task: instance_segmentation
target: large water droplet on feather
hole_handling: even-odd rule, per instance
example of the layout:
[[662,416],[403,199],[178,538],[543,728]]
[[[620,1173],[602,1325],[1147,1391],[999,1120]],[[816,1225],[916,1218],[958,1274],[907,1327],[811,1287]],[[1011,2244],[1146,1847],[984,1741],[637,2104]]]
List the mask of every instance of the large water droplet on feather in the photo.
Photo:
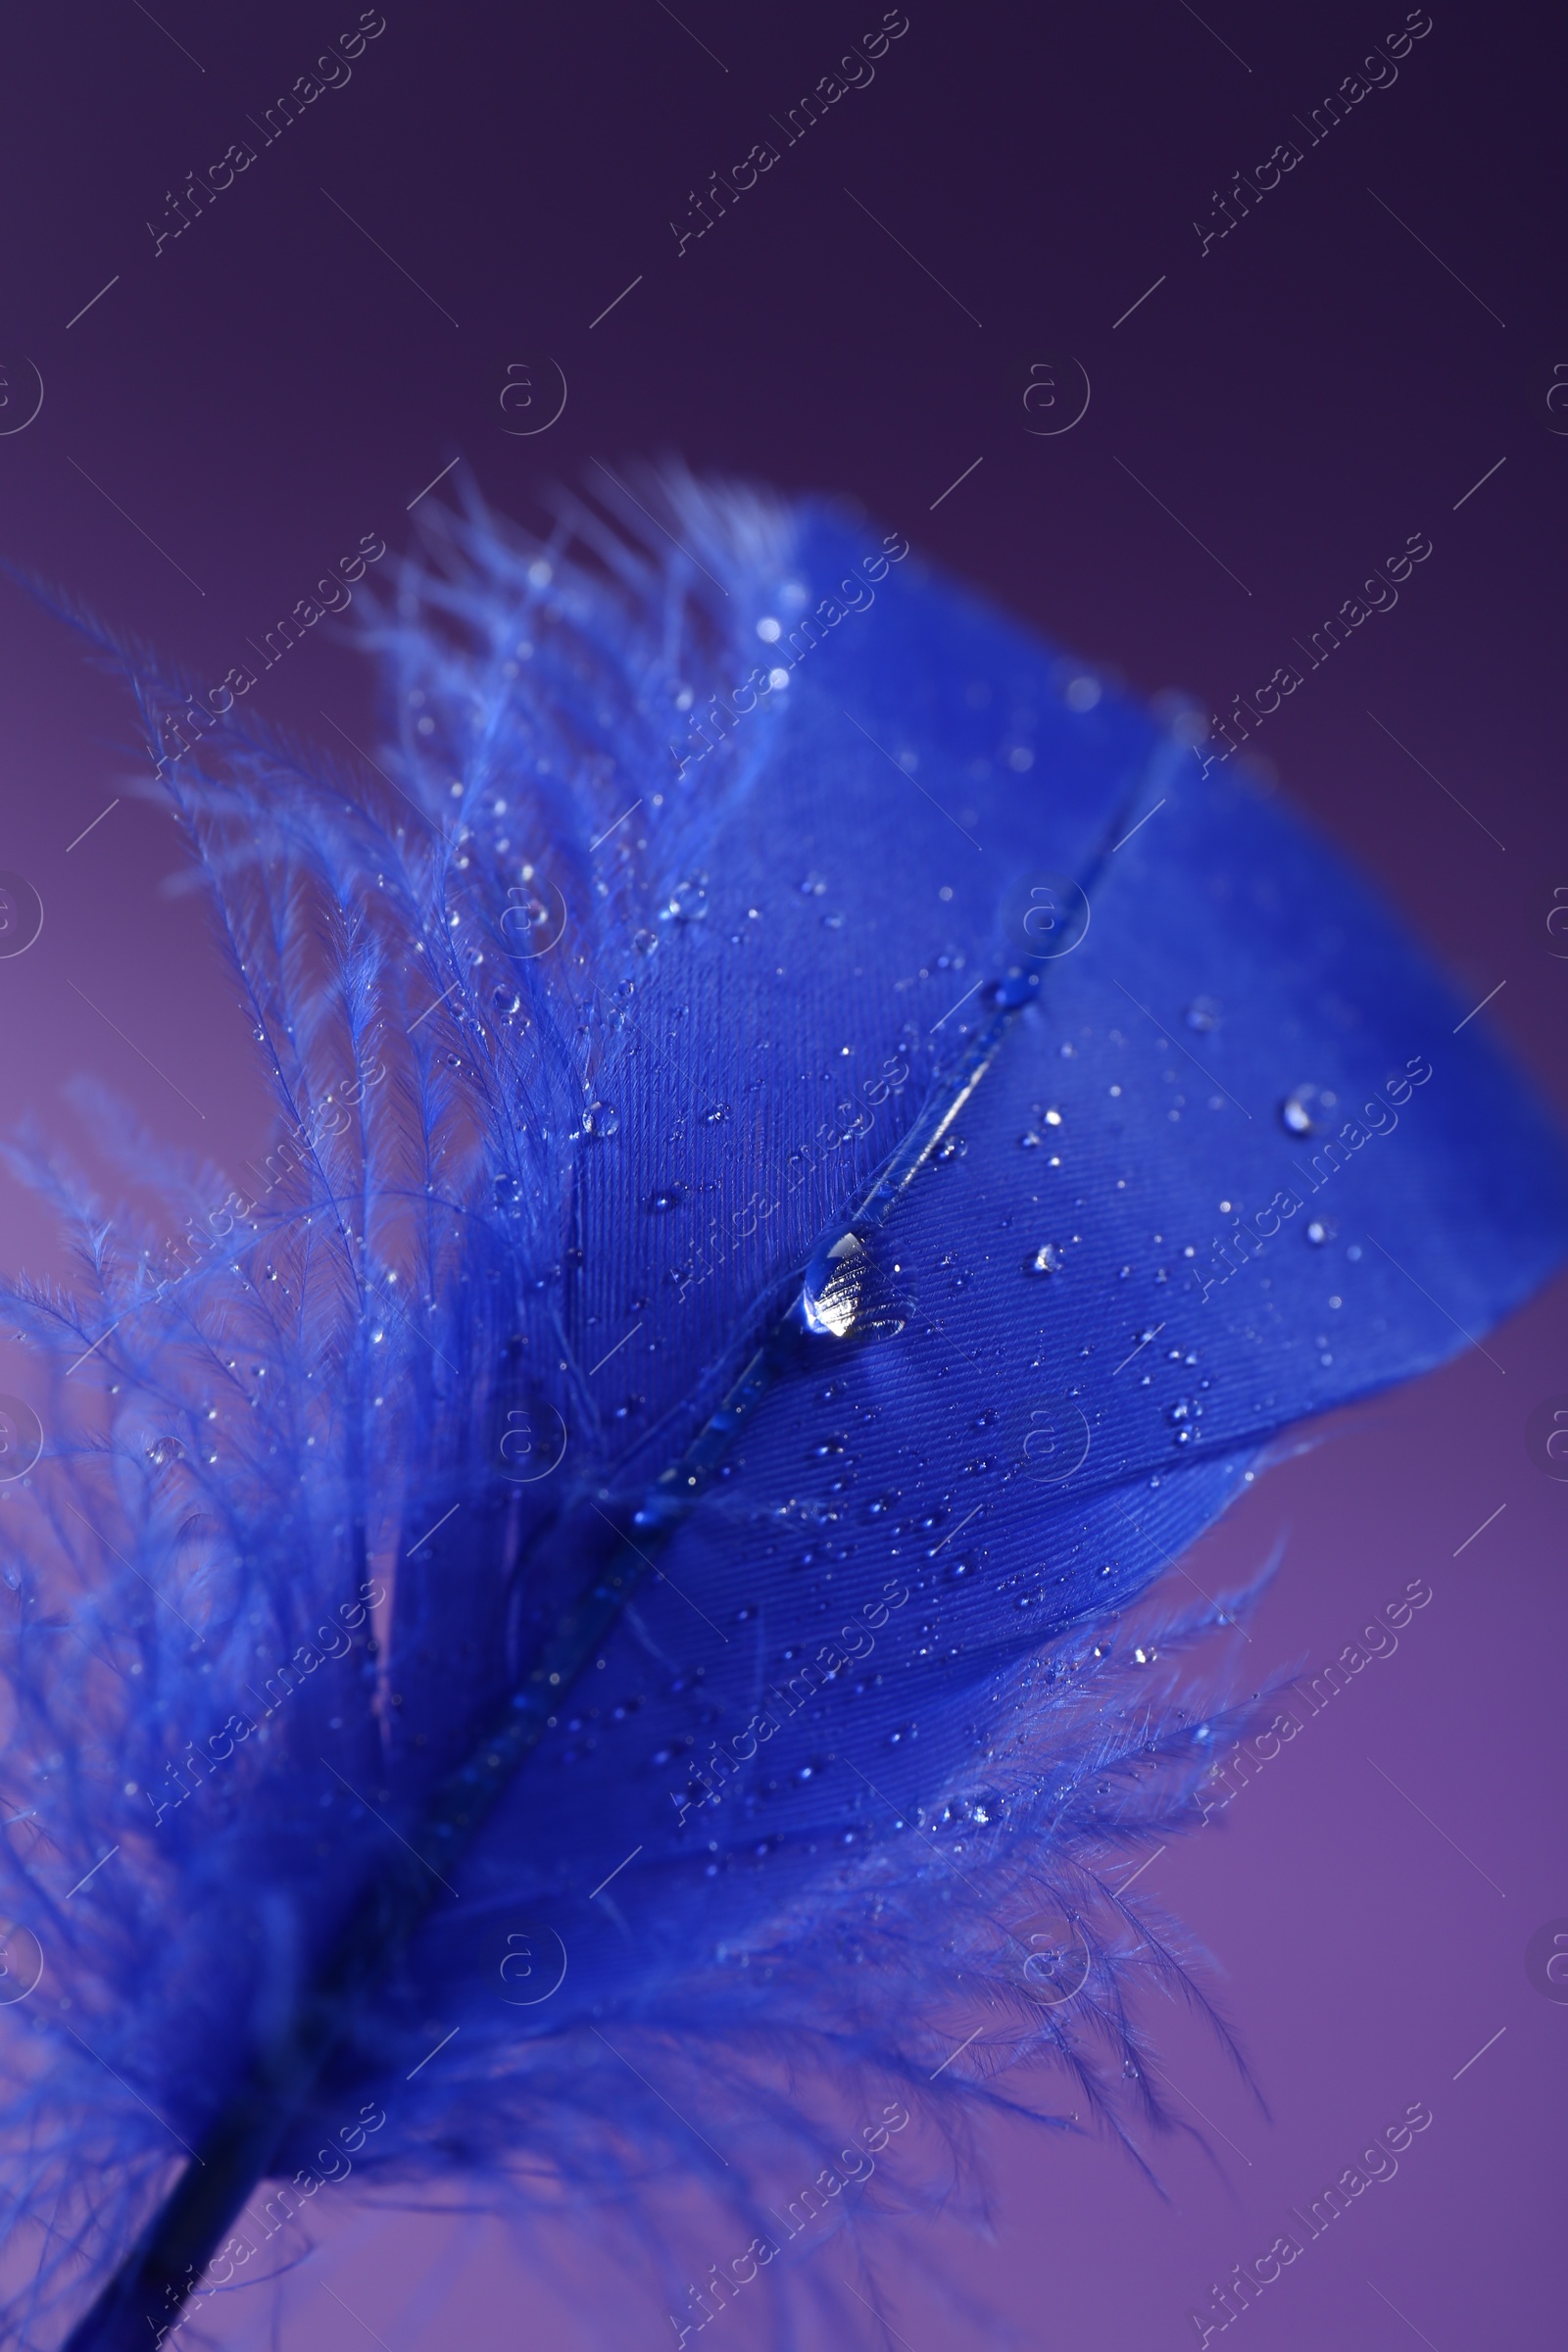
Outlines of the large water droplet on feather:
[[799,1308],[807,1330],[816,1336],[838,1340],[898,1333],[914,1310],[912,1300],[901,1285],[902,1269],[896,1261],[888,1269],[880,1265],[872,1248],[852,1230],[829,1240],[818,1247],[808,1268]]
[[858,1237],[850,1232],[819,1248],[808,1266],[802,1297],[802,1312],[808,1329],[818,1336],[840,1339],[851,1337],[865,1301],[871,1274],[871,1260]]

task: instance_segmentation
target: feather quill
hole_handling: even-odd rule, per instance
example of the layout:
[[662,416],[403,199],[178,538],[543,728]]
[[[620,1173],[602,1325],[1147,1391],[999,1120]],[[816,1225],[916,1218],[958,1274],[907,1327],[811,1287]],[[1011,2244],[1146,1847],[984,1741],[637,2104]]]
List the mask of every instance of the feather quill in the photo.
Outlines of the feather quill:
[[[123,1178],[111,1208],[34,1139],[16,1155],[68,1220],[82,1271],[74,1296],[14,1285],[7,1305],[49,1370],[44,1459],[4,1493],[7,1956],[20,1996],[2,2011],[13,2239],[37,2260],[11,2312],[21,2337],[105,2352],[163,2339],[330,2180],[519,2182],[540,2207],[610,2216],[683,2298],[655,2219],[665,2174],[705,2182],[770,2245],[766,2183],[829,2144],[835,2115],[1014,2107],[1041,2067],[1128,2142],[1168,2118],[1141,2055],[1141,1996],[1192,1989],[1176,1935],[1116,1891],[1139,1842],[1200,1817],[1201,1783],[1250,1714],[1184,1656],[1246,1606],[1241,1594],[1180,1608],[1152,1589],[1294,1422],[1435,1364],[1524,1298],[1564,1252],[1568,1197],[1556,1135],[1418,953],[1298,817],[1207,768],[1177,729],[954,590],[856,516],[665,473],[529,541],[478,506],[435,516],[368,632],[386,682],[387,751],[370,778],[189,698],[187,683],[121,648],[278,1099],[273,1150],[242,1182],[177,1160],[96,1098],[81,1104]],[[814,2069],[827,2104],[789,2090],[788,2068]]]

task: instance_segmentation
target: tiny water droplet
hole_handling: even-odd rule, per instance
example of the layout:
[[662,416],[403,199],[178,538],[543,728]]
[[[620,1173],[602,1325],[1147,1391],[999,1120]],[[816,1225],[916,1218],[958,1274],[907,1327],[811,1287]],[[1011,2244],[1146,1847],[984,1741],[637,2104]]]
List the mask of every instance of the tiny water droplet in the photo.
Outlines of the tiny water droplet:
[[681,1204],[683,1194],[680,1186],[670,1185],[657,1190],[650,1198],[647,1205],[652,1212],[671,1212]]
[[1184,1018],[1187,1026],[1196,1033],[1206,1034],[1214,1030],[1221,1022],[1221,1007],[1217,1000],[1205,995],[1199,995],[1185,1007]]
[[709,911],[709,897],[705,886],[707,874],[681,881],[674,887],[663,910],[665,919],[686,922],[705,919]]
[[658,935],[650,929],[642,928],[634,932],[632,944],[637,953],[645,956],[651,956],[657,950],[659,944]]
[[1320,1133],[1329,1122],[1325,1114],[1330,1113],[1338,1099],[1333,1091],[1309,1083],[1296,1086],[1280,1106],[1280,1119],[1287,1132],[1297,1138]]
[[1027,1003],[1039,993],[1040,979],[1037,971],[1014,967],[1000,978],[990,983],[985,992],[988,1001],[1005,1009],[1015,1009]]
[[1038,1275],[1052,1274],[1059,1270],[1064,1262],[1063,1253],[1057,1246],[1052,1243],[1044,1243],[1025,1263],[1024,1270],[1028,1273]]
[[618,1132],[620,1123],[618,1111],[612,1104],[596,1100],[586,1105],[582,1118],[582,1128],[585,1135],[604,1138],[612,1136]]

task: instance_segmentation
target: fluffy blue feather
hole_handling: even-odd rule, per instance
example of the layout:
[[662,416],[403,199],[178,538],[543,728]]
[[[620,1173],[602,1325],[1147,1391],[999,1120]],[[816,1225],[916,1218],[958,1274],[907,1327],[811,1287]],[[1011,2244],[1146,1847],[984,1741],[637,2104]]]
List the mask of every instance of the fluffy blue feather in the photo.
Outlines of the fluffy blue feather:
[[8,1946],[42,1972],[4,2015],[10,2186],[36,2273],[13,2316],[27,2340],[141,2346],[200,2291],[246,2274],[324,2180],[502,2181],[646,2255],[690,2333],[719,2292],[690,2293],[663,2182],[702,2178],[769,2247],[773,2183],[824,2163],[864,2118],[1015,2102],[1042,2062],[1116,2131],[1168,2120],[1138,2055],[1140,1990],[1191,1991],[1173,1936],[1115,1891],[1137,1840],[1177,1826],[1245,1713],[1181,1661],[1241,1600],[1163,1600],[1154,1583],[1241,1488],[1282,1427],[1438,1362],[1520,1300],[1563,1253],[1568,1197],[1555,1136],[1419,955],[1295,815],[1206,767],[1175,729],[956,593],[858,518],[669,476],[604,515],[571,504],[549,544],[523,543],[477,509],[437,519],[371,631],[388,685],[388,746],[368,781],[131,662],[156,757],[213,894],[280,1107],[265,1184],[176,1162],[106,1103],[84,1105],[126,1181],[110,1212],[37,1145],[22,1154],[74,1227],[83,1279],[73,1298],[18,1287],[8,1303],[52,1369],[46,1460],[5,1495]]

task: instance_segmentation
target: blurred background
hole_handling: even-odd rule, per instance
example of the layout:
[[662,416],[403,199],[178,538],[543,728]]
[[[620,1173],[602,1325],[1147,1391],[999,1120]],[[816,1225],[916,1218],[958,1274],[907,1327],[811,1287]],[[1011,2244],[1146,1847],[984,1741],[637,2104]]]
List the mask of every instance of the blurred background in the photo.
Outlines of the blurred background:
[[[1279,785],[1369,868],[1545,1088],[1563,1096],[1568,878],[1561,746],[1568,390],[1560,24],[1512,6],[1259,8],[1254,0],[1155,0],[1061,15],[988,5],[740,10],[725,0],[621,0],[592,11],[456,6],[96,0],[9,16],[0,30],[6,270],[0,298],[0,556],[217,684],[368,534],[404,547],[419,505],[470,476],[499,509],[537,523],[547,488],[652,457],[854,500],[922,552],[1143,694],[1178,687],[1222,719],[1237,706]],[[1317,1430],[1205,1543],[1204,1586],[1287,1546],[1248,1662],[1320,1666],[1418,1576],[1433,1600],[1214,1824],[1152,1861],[1142,1885],[1192,1926],[1261,2096],[1179,2018],[1161,2032],[1171,2089],[1201,2134],[1153,2149],[1154,2186],[1110,2145],[996,2134],[987,2234],[934,2221],[921,2240],[952,2292],[884,2258],[888,2327],[864,2314],[864,2340],[954,2352],[1004,2339],[1129,2352],[1200,2340],[1211,2293],[1415,2102],[1433,2124],[1235,2325],[1257,2351],[1558,2344],[1567,1989],[1544,1973],[1552,1927],[1568,1928],[1561,1801],[1568,1497],[1527,1426],[1568,1380],[1561,1288],[1438,1377]],[[175,1142],[230,1163],[259,1146],[268,1116],[227,987],[121,696],[20,582],[0,585],[2,1108],[65,1134],[64,1081],[96,1072]],[[224,2344],[262,2346],[585,2344],[568,2286],[552,2288],[485,2226],[366,2213],[344,2193],[287,2277],[210,2307]],[[254,707],[309,739],[377,751],[370,673],[327,619],[262,673]],[[1433,553],[1325,659],[1312,634],[1418,533]],[[57,1269],[46,1222],[1,1179],[4,1265]],[[1245,713],[1282,663],[1303,682],[1259,727]],[[849,2277],[845,2247],[827,2230],[804,2259]],[[654,2344],[666,2322],[628,2307],[624,2342]]]

